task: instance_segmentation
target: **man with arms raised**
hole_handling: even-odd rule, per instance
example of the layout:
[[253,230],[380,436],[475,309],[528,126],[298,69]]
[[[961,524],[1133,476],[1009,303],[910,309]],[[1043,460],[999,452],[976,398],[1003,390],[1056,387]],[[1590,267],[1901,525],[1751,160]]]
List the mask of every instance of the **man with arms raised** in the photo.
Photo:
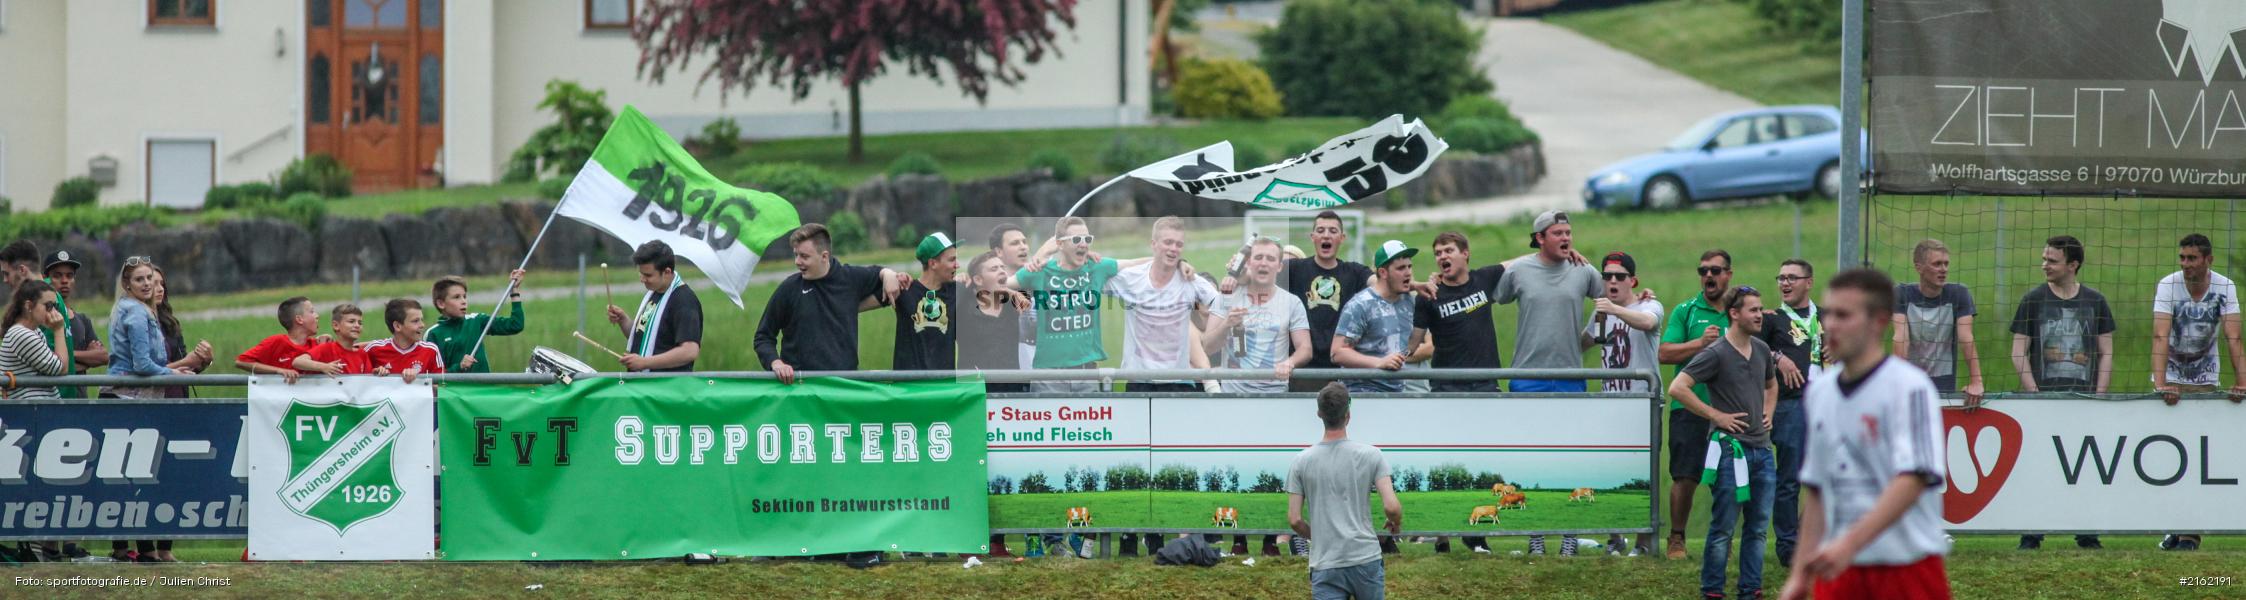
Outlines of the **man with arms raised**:
[[1787,600],[1815,597],[1821,600],[1949,598],[1950,593],[1942,558],[1949,549],[1941,518],[1946,460],[1938,393],[1924,372],[1899,359],[1888,359],[1881,345],[1894,303],[1895,283],[1874,269],[1853,269],[1836,275],[1827,286],[1823,306],[1827,349],[1838,365],[1812,381],[1803,400],[1810,413],[1809,451],[1800,475],[1804,513],[1792,571],[1781,596]]

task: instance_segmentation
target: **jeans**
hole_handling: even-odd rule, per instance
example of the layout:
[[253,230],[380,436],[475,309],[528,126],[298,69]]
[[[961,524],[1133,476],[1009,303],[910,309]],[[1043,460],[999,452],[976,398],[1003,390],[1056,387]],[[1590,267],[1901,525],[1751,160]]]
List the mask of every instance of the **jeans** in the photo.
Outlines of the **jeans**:
[[1781,564],[1789,564],[1795,547],[1800,519],[1799,498],[1799,475],[1804,456],[1807,426],[1801,400],[1780,400],[1773,416],[1771,440],[1776,452],[1776,484],[1772,514],[1772,525],[1775,535],[1775,548]]
[[1311,596],[1314,600],[1380,600],[1385,597],[1384,582],[1385,575],[1383,561],[1375,560],[1357,566],[1312,570],[1310,574]]
[[1510,393],[1568,392],[1581,393],[1587,391],[1587,383],[1583,380],[1557,380],[1517,379],[1510,382]]
[[1704,557],[1701,574],[1701,591],[1705,594],[1721,594],[1726,580],[1725,570],[1732,551],[1733,526],[1737,522],[1739,529],[1739,589],[1741,597],[1762,588],[1763,555],[1766,532],[1772,511],[1776,472],[1772,451],[1768,448],[1745,448],[1745,462],[1749,471],[1750,497],[1743,507],[1735,498],[1734,462],[1727,447],[1717,474],[1716,484],[1711,488],[1712,514],[1703,552]]

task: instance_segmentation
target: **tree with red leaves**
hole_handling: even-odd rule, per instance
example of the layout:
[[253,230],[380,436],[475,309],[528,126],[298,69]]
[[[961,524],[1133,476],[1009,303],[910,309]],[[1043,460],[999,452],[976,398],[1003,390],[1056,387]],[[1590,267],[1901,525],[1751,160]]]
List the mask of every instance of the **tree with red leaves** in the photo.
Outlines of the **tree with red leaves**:
[[1018,63],[1037,63],[1049,49],[1057,54],[1055,21],[1073,30],[1075,0],[657,0],[645,3],[631,33],[641,49],[640,74],[659,84],[670,70],[684,71],[693,57],[708,55],[698,86],[716,80],[727,95],[737,86],[747,93],[761,81],[772,86],[786,85],[797,101],[809,96],[815,79],[839,78],[849,92],[849,160],[863,160],[860,106],[860,84],[884,73],[891,62],[904,64],[910,73],[941,81],[943,67],[948,66],[963,93],[985,102],[992,79],[1012,87],[1025,77]]

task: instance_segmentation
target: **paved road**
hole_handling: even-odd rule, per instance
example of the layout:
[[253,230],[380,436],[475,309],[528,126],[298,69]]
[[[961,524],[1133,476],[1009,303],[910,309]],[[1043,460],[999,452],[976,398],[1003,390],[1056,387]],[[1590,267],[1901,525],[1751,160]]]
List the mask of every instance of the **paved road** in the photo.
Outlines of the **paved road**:
[[1509,103],[1513,111],[1542,136],[1549,173],[1529,192],[1376,216],[1376,223],[1453,221],[1492,222],[1553,208],[1582,209],[1579,189],[1591,170],[1612,162],[1655,149],[1698,120],[1714,113],[1757,106],[1753,101],[1709,86],[1560,27],[1529,19],[1491,19],[1480,22],[1486,31],[1481,61],[1497,88],[1497,96]]

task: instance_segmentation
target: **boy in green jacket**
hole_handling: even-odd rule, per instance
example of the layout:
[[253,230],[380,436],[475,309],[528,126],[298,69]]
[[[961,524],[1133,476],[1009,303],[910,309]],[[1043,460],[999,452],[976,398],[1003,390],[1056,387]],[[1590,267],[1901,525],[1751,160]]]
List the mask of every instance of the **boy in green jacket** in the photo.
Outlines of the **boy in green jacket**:
[[[433,302],[439,313],[438,322],[426,332],[426,340],[438,346],[447,373],[489,373],[490,369],[485,351],[478,344],[478,337],[485,333],[485,321],[495,319],[490,315],[469,312],[468,291],[464,280],[456,275],[438,279],[432,289]],[[490,322],[488,334],[492,336],[508,336],[522,333],[525,323],[519,288],[526,271],[518,269],[510,273],[511,289],[515,289],[510,298],[510,315]],[[476,350],[472,356],[468,355],[472,347]]]

